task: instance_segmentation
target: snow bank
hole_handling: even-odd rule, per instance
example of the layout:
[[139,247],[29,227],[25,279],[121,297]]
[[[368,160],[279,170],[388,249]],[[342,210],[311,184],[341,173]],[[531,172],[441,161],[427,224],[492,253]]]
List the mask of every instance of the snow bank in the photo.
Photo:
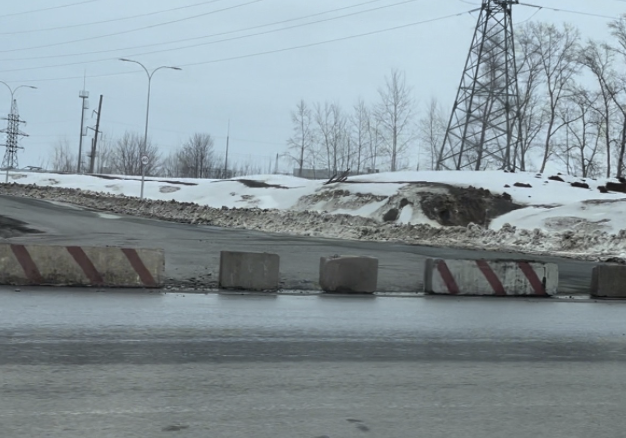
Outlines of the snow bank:
[[[135,198],[141,189],[138,177],[108,176],[101,177],[18,172],[11,175],[11,181],[18,184],[1,185],[0,192],[70,203],[119,214],[130,214],[183,222],[334,238],[406,242],[416,244],[508,250],[595,259],[626,256],[626,195],[619,193],[601,193],[599,189],[606,181],[585,180],[561,175],[554,179],[547,179],[552,175],[494,172],[398,172],[355,177],[344,183],[325,185],[320,181],[312,181],[286,176],[264,175],[228,180],[162,179],[148,178],[145,188],[146,201],[142,202]],[[463,227],[446,227],[421,205],[434,195],[449,196],[450,187],[479,188],[513,201],[523,208],[495,217],[488,227],[471,224]],[[572,183],[589,187],[574,187]]]

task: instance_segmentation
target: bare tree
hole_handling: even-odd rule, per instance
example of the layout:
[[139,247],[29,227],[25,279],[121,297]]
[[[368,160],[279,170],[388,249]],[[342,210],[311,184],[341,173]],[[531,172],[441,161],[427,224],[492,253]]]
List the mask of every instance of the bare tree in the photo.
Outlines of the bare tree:
[[378,169],[378,160],[382,143],[383,141],[380,124],[379,120],[375,117],[370,117],[368,125],[367,140],[369,156],[368,155],[369,160],[368,160],[370,167],[370,172],[376,172]]
[[598,161],[599,154],[601,115],[594,109],[600,97],[599,93],[593,93],[581,86],[574,86],[567,92],[568,96],[559,110],[559,115],[566,127],[565,140],[555,153],[565,164],[569,173],[589,177],[597,176],[601,166]]
[[600,117],[600,127],[599,134],[603,139],[606,152],[606,176],[610,177],[612,170],[612,129],[613,125],[612,121],[614,110],[616,105],[624,117],[626,123],[626,109],[621,102],[622,98],[620,95],[623,90],[619,85],[619,81],[616,73],[613,68],[614,58],[614,50],[607,45],[596,41],[590,40],[585,47],[581,49],[580,53],[579,60],[594,76],[598,83],[599,88],[600,98],[595,108]]
[[[445,134],[447,128],[446,123],[446,117],[442,110],[438,101],[435,97],[432,97],[427,105],[425,115],[418,120],[418,138],[421,144],[424,145],[429,157],[429,169],[434,170],[437,165],[438,156]],[[418,166],[419,168],[419,159]]]
[[216,165],[213,152],[214,144],[212,137],[208,134],[196,133],[188,139],[177,154],[178,162],[183,177],[194,178],[209,178],[212,170]]
[[55,145],[52,153],[51,162],[52,170],[56,172],[67,173],[72,173],[76,171],[76,154],[71,148],[70,143],[66,136],[58,139]]
[[519,121],[521,137],[517,149],[515,157],[515,167],[522,171],[528,171],[531,164],[529,158],[530,152],[537,148],[541,148],[541,140],[540,135],[544,129],[546,124],[547,114],[544,110],[544,102],[538,94],[524,95],[524,100],[521,106],[520,117]]
[[268,170],[263,166],[268,165],[271,169],[272,161],[271,157],[267,157],[267,163],[264,165],[263,161],[259,159],[262,157],[255,157],[251,156],[240,160],[233,163],[232,167],[230,170],[232,174],[229,178],[263,174]]
[[[126,175],[141,175],[141,160],[143,145],[143,138],[135,133],[126,132],[123,137],[117,140],[112,152],[111,161],[115,172]],[[158,172],[160,163],[160,155],[157,147],[148,141],[144,153],[148,157],[148,162],[144,167],[145,175],[153,175]]]
[[[617,156],[617,176],[622,177],[625,171],[626,139],[626,105],[623,101],[621,95],[626,89],[626,80],[623,76],[614,82],[613,89],[609,89],[613,101],[623,116],[623,122],[621,132],[620,146]],[[622,55],[623,59],[626,60],[626,15],[622,15],[621,17],[609,23],[609,27],[613,36],[616,40],[618,45],[611,49]]]
[[108,136],[103,134],[98,141],[98,148],[96,152],[95,167],[94,172],[102,174],[111,173],[114,167],[113,162],[113,157],[114,147],[111,140]]
[[330,171],[336,173],[346,165],[347,159],[345,152],[347,144],[346,126],[347,122],[346,116],[337,103],[327,103],[323,105],[318,103],[315,108],[315,118],[316,128],[318,132],[317,137],[319,140],[325,163]]
[[297,163],[298,169],[298,176],[302,177],[303,168],[305,164],[305,160],[310,158],[312,148],[314,140],[313,120],[312,111],[304,100],[300,100],[294,112],[292,110],[291,117],[293,128],[293,135],[287,142],[288,148],[294,152],[291,156]]
[[545,100],[542,87],[545,83],[542,76],[543,67],[542,60],[531,31],[527,28],[521,28],[516,39],[516,60],[520,107],[517,121],[519,124],[520,138],[513,155],[514,167],[523,171],[527,171],[529,152],[537,146],[538,138],[546,123]]
[[385,140],[386,151],[390,159],[390,170],[394,171],[398,170],[398,164],[399,156],[407,152],[410,144],[416,135],[412,131],[414,115],[414,103],[411,87],[407,85],[405,75],[398,70],[394,69],[386,79],[384,88],[378,90],[380,100],[375,111],[375,116],[380,125],[382,136]]
[[371,121],[371,114],[365,102],[361,97],[353,107],[353,112],[350,118],[350,122],[351,130],[350,137],[354,139],[356,154],[356,172],[357,174],[361,173],[364,163],[365,155],[368,153],[366,149],[369,136],[369,128]]
[[580,69],[578,58],[579,31],[568,24],[559,29],[553,24],[530,22],[521,30],[522,38],[528,41],[529,49],[540,59],[543,83],[547,97],[546,112],[546,125],[543,158],[540,172],[544,172],[548,161],[554,150],[554,137],[566,124],[559,124],[558,113],[560,104],[565,95],[565,91],[570,82]]

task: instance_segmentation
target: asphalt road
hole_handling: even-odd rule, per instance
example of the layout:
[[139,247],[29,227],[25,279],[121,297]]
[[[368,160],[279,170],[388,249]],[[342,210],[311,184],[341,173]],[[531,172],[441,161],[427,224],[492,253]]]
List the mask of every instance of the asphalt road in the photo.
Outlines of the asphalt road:
[[[219,254],[221,250],[272,252],[280,254],[282,284],[285,289],[318,289],[319,257],[338,254],[372,256],[379,258],[379,290],[385,292],[422,292],[424,261],[428,257],[477,259],[526,258],[517,254],[429,247],[393,243],[352,241],[299,237],[242,230],[190,225],[106,214],[38,200],[0,196],[0,215],[10,219],[24,222],[43,233],[11,237],[9,241],[57,244],[88,245],[121,245],[137,247],[164,248],[166,253],[166,274],[172,283],[206,286],[216,285],[219,263]],[[594,263],[558,258],[532,256],[537,260],[558,263],[560,271],[560,294],[588,293]]]
[[515,438],[614,438],[624,435],[626,392],[626,321],[624,304],[610,302],[433,298],[426,299],[209,295],[139,294],[127,292],[100,294],[87,291],[40,291],[0,288],[0,433],[3,438],[207,437],[258,438],[444,437]]

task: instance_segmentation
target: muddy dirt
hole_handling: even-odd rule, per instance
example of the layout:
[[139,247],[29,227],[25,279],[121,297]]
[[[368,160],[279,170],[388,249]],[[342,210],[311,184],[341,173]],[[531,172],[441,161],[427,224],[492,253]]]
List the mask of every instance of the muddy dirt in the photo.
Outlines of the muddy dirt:
[[262,181],[243,179],[239,179],[235,180],[225,180],[213,181],[213,183],[230,182],[235,181],[245,185],[246,187],[253,188],[272,188],[287,189],[287,187],[281,185],[271,184]]
[[[398,221],[404,208],[410,206],[415,211],[421,210],[429,219],[443,226],[460,226],[465,227],[472,223],[484,226],[488,225],[492,219],[523,207],[512,202],[511,196],[506,193],[500,194],[493,194],[487,190],[470,187],[462,188],[442,183],[422,182],[396,182],[392,184],[405,184],[394,196],[375,195],[368,193],[353,192],[349,190],[350,182],[343,185],[336,185],[314,194],[302,197],[294,209],[300,211],[311,209],[321,208],[326,211],[345,210],[356,210],[378,202],[384,204],[369,215],[372,219],[384,223],[394,223]],[[359,181],[359,184],[369,184],[364,181]]]
[[514,203],[509,194],[496,195],[485,189],[478,189],[473,187],[463,188],[441,185],[447,187],[448,193],[423,193],[421,203],[422,208],[427,217],[445,226],[467,226],[471,223],[486,226],[495,218],[515,210],[522,208],[522,206]]
[[173,193],[179,191],[180,189],[179,187],[169,186],[161,186],[159,189],[160,193]]

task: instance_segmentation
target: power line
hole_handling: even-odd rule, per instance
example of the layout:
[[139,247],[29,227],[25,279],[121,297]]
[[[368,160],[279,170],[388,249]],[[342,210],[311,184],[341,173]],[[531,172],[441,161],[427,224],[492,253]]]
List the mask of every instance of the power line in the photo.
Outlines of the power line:
[[[110,49],[97,51],[21,58],[7,58],[2,60],[3,62],[36,60],[52,58],[87,56],[105,53],[121,52],[129,50],[160,46],[180,43],[198,40],[253,30],[305,19],[362,6],[380,1],[382,0],[371,0],[358,4],[300,17],[235,30],[196,37],[182,39],[159,43],[155,43],[129,47],[116,49]],[[340,17],[327,19],[291,27],[211,42],[148,52],[136,53],[127,56],[139,56],[197,47],[205,45],[209,45],[266,34],[322,22],[329,21],[374,10],[398,5],[399,4],[411,2],[410,1],[388,5],[384,5],[378,8],[357,12]],[[602,18],[615,18],[599,14],[594,14],[522,3],[522,5],[537,8],[537,10],[527,21],[534,17],[542,9],[546,9],[561,12],[572,13]],[[30,70],[45,68],[60,67],[108,61],[109,57],[105,59],[93,60],[28,68],[8,70],[2,72],[8,72]],[[199,3],[174,9],[181,9],[214,2],[222,0],[213,0],[209,2]],[[220,12],[220,10],[209,12],[211,13]],[[160,11],[151,14],[161,13],[166,11]],[[236,6],[236,7],[248,5],[247,4]],[[105,36],[94,37],[101,38]]]
[[42,12],[59,9],[72,7],[100,1],[103,0],[85,0],[85,1],[55,6],[50,7],[31,10],[8,14],[0,16],[0,20],[2,18],[12,17],[16,16]]
[[105,20],[61,26],[26,30],[10,32],[0,32],[0,35],[14,35],[21,34],[36,33],[59,30],[63,30],[80,27],[84,27],[108,23],[130,20],[140,18],[186,9],[197,7],[224,0],[211,0],[193,4],[167,9],[141,14]]
[[36,60],[52,58],[56,59],[63,57],[85,56],[105,53],[120,52],[130,50],[161,46],[170,44],[174,44],[227,35],[273,26],[306,19],[363,6],[374,3],[377,3],[384,0],[371,0],[348,6],[342,7],[300,17],[288,19],[270,23],[258,25],[240,29],[212,34],[170,41],[162,43],[154,43],[117,49],[113,49],[67,54],[41,56],[37,56],[22,58],[8,58],[2,59],[3,62]]
[[[402,25],[377,30],[323,41],[273,50],[225,58],[193,63],[178,65],[181,67],[185,67],[226,62],[243,59],[262,56],[324,45],[378,34],[385,33],[431,23],[441,21],[471,13],[477,11],[475,9],[470,10],[431,19],[423,20]],[[39,79],[19,80],[23,83],[50,82],[55,81],[83,79],[83,76],[73,76],[69,77]],[[137,74],[137,72],[121,72],[93,75],[89,78],[94,78],[118,76],[130,74]]]
[[[578,11],[567,9],[550,7],[546,6],[542,6],[524,3],[518,3],[521,5],[540,9],[544,9],[556,12],[562,12],[592,17],[610,19],[614,19],[617,17],[613,16],[605,15],[601,14]],[[620,2],[626,2],[626,0],[613,0]],[[463,1],[467,4],[469,2]]]
[[541,12],[542,8],[538,8],[536,11],[531,14],[531,16],[524,20],[520,22],[517,22],[516,25],[519,25],[532,20],[535,16]]
[[571,10],[560,8],[556,8],[544,6],[540,6],[531,4],[524,3],[520,3],[520,5],[537,8],[549,10],[557,12],[562,12],[592,17],[610,19],[615,19],[615,16],[610,16],[599,14],[584,12]]
[[[247,6],[265,0],[253,0],[245,3],[201,14],[195,14],[195,15],[160,23],[133,29],[102,35],[72,40],[56,43],[39,46],[15,49],[3,50],[0,53],[5,53],[22,51],[40,49],[60,46],[75,43],[88,41],[127,34],[149,29],[168,25],[190,20],[238,8]],[[98,0],[90,0],[93,1],[100,1]]]
[[134,54],[130,56],[140,56],[185,49],[198,47],[207,45],[211,45],[226,42],[274,33],[303,27],[337,20],[367,13],[373,12],[392,7],[399,6],[421,0],[405,0],[400,2],[369,9],[354,12],[338,16],[300,24],[287,27],[260,32],[252,34],[239,36],[220,40],[174,48],[158,50],[154,51]]
[[[194,63],[182,64],[181,67],[218,63],[261,56],[312,47],[377,34],[428,23],[462,15],[469,13],[475,12],[479,9],[474,9],[457,14],[454,14],[430,20],[422,21],[380,30],[318,42],[297,46],[219,59]],[[327,19],[285,28],[213,42],[206,43],[201,45],[211,44],[254,36],[318,23],[361,13],[366,11],[360,11],[355,13],[349,14],[339,17],[334,17]],[[603,18],[615,18],[597,14],[590,14],[578,11],[573,11],[546,7],[522,3],[522,5],[543,9],[547,9],[562,12],[575,13]],[[3,72],[67,66],[95,62],[102,62],[109,59],[104,60],[88,61],[59,65],[9,70]],[[42,82],[75,79],[80,77],[55,78],[34,80],[29,80],[25,82]],[[199,46],[195,45],[181,48],[167,49],[156,51],[132,55],[133,56],[157,53]],[[302,19],[306,17],[296,19],[284,20],[281,22],[272,23],[253,27],[248,29],[264,27],[290,21]],[[102,77],[122,75],[132,73],[126,72],[96,75],[91,77]],[[228,32],[201,37],[192,38],[187,40],[203,38],[244,31],[242,30]],[[308,17],[328,13],[329,11],[315,14]],[[363,4],[372,3],[380,0],[373,0]],[[414,0],[407,0],[407,3]]]
[[[354,12],[338,16],[300,24],[282,28],[265,31],[252,34],[238,36],[220,40],[201,43],[180,47],[164,49],[141,53],[136,53],[127,56],[133,57],[153,54],[180,50],[198,47],[254,37],[303,27],[341,19],[353,16],[377,11],[383,9],[402,5],[415,2],[420,0],[403,0],[405,1]],[[35,70],[47,68],[63,67],[77,65],[110,61],[110,58],[86,61],[79,61],[71,63],[59,64],[4,70],[0,70],[3,73],[19,71]]]
[[183,64],[179,65],[182,67],[186,67],[224,62],[255,57],[271,54],[278,53],[329,44],[342,41],[385,33],[393,31],[444,20],[464,15],[475,11],[476,9],[468,11],[420,21],[378,30],[328,40],[296,46],[251,54],[213,60],[193,63]]

